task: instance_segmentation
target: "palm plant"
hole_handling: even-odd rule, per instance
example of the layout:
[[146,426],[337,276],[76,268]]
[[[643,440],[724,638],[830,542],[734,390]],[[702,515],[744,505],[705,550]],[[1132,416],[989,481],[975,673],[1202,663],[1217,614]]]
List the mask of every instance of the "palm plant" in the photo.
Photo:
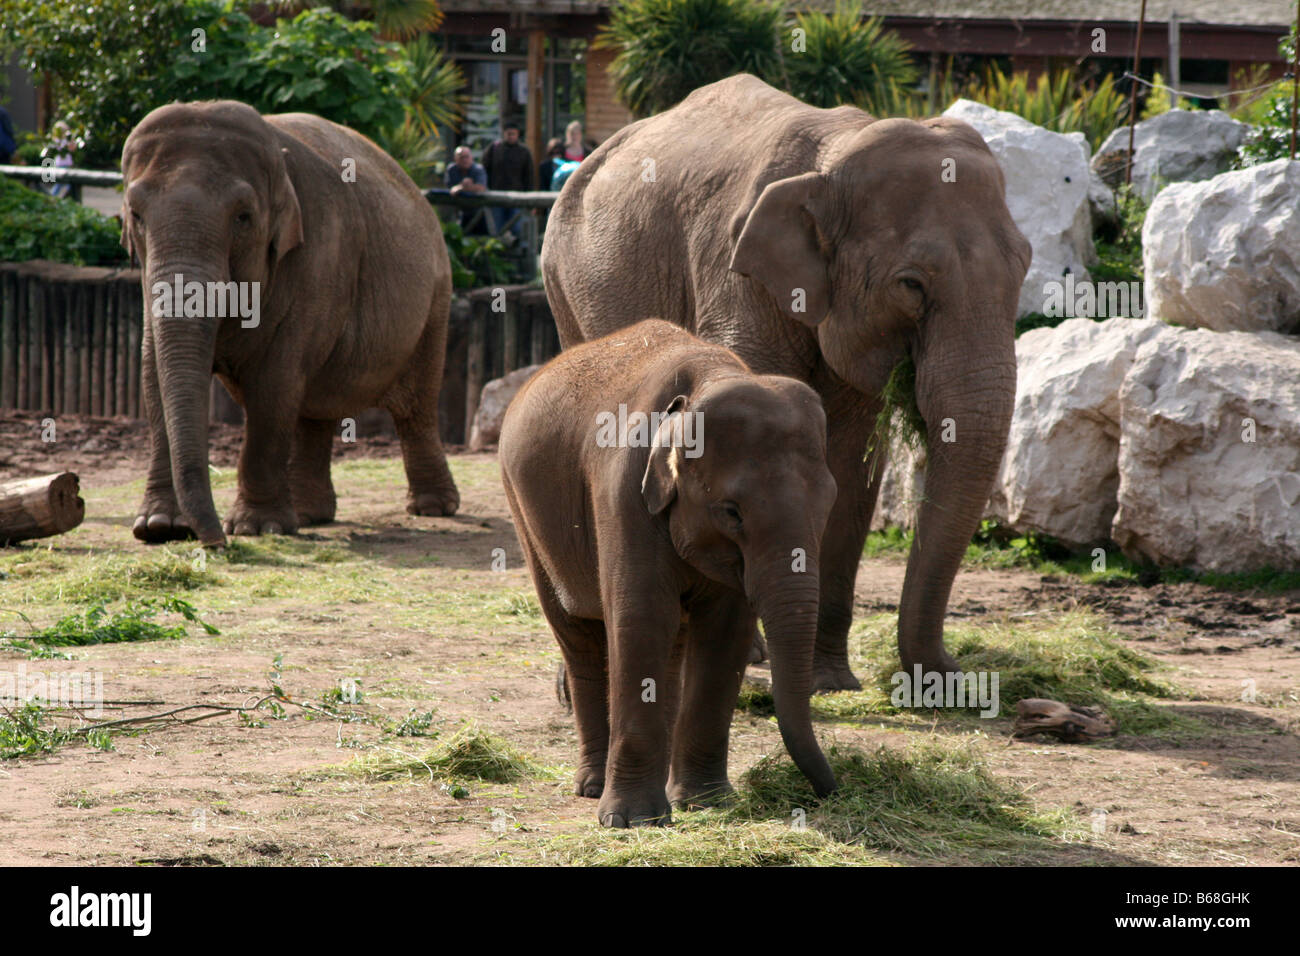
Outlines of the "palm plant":
[[415,88],[406,112],[427,135],[436,135],[437,125],[451,127],[458,123],[464,112],[464,77],[458,66],[446,57],[439,46],[429,34],[422,34],[404,44],[405,51],[412,65],[411,76]]
[[917,72],[907,52],[909,45],[895,34],[883,30],[881,18],[864,19],[861,0],[837,0],[834,12],[829,14],[816,10],[796,14],[785,26],[785,68],[790,93],[808,103],[825,109],[847,103],[866,107],[888,97],[900,99],[900,89],[916,83]]
[[1085,85],[1067,70],[1038,77],[1036,83],[1025,73],[1006,74],[995,64],[986,71],[982,80],[970,80],[962,94],[966,97],[997,109],[1014,113],[1037,125],[1058,132],[1082,131],[1095,151],[1107,135],[1123,122],[1127,107],[1124,95],[1115,89],[1113,78],[1108,75],[1093,87]]
[[779,0],[626,0],[612,7],[609,26],[603,27],[594,47],[618,50],[611,67],[617,98],[637,116],[646,116],[670,108],[696,88],[737,73],[748,72],[767,79],[782,75],[782,63],[777,38],[783,14]]

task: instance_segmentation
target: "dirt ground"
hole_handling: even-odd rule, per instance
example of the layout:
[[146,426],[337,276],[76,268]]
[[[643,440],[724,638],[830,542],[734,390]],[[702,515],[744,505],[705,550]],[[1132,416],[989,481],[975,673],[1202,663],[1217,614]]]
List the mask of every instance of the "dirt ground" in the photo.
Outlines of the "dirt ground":
[[[553,778],[474,786],[460,796],[432,781],[379,783],[329,770],[375,748],[429,749],[434,740],[384,737],[377,725],[305,718],[301,711],[251,727],[232,716],[116,737],[112,752],[67,744],[52,755],[0,762],[0,864],[448,864],[547,861],[535,850],[547,837],[593,830],[596,804],[569,793],[577,746],[571,720],[554,701],[553,680],[558,651],[541,617],[520,611],[531,593],[491,453],[453,455],[463,501],[460,515],[442,520],[405,515],[396,446],[380,439],[337,448],[339,504],[339,522],[305,534],[282,568],[223,567],[216,583],[183,594],[223,633],[216,637],[78,648],[75,661],[26,661],[29,670],[99,670],[108,700],[241,704],[268,693],[273,658],[281,654],[280,683],[294,697],[315,701],[346,677],[360,681],[366,714],[398,721],[411,710],[434,712],[434,728],[447,735],[469,718],[556,772]],[[977,742],[995,774],[1024,788],[1038,806],[1067,808],[1100,830],[1054,847],[1042,861],[1066,864],[1271,865],[1300,863],[1300,594],[1222,592],[1198,584],[1093,586],[1021,570],[965,570],[956,578],[949,626],[1091,608],[1133,647],[1169,666],[1166,677],[1191,693],[1166,704],[1223,730],[1196,738],[1120,737],[1092,747],[1010,739],[1010,719],[989,720]],[[45,560],[69,576],[100,561],[160,554],[137,544],[128,533],[143,479],[147,439],[143,424],[60,418],[56,443],[41,443],[39,416],[6,412],[0,419],[0,479],[61,470],[78,471],[88,505],[86,523],[68,535],[0,552],[0,610],[22,610],[42,626],[74,606],[42,593],[42,574],[23,571]],[[969,724],[881,721],[819,727],[837,741],[868,749],[930,734],[969,735]],[[895,612],[904,574],[901,557],[864,560],[856,587],[860,615]],[[732,777],[782,745],[774,723],[738,710],[733,724]],[[231,501],[239,429],[218,426],[211,435],[219,511]],[[507,570],[493,570],[494,550],[504,549]],[[1255,703],[1242,700],[1246,681],[1254,682]]]

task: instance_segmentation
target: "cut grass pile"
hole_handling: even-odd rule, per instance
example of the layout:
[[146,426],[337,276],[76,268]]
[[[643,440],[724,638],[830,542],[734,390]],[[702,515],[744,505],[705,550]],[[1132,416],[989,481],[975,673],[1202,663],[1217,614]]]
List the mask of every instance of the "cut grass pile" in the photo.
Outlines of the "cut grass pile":
[[840,788],[819,804],[806,779],[786,756],[764,758],[743,776],[733,804],[718,810],[675,814],[673,827],[624,831],[591,830],[544,840],[539,846],[546,860],[593,866],[766,866],[869,865],[943,858],[953,862],[1031,861],[1083,836],[1083,823],[1066,810],[1039,811],[1023,791],[992,776],[974,741],[963,743],[933,737],[898,749],[882,747],[870,753],[834,745],[826,751]]
[[525,779],[551,776],[551,770],[540,765],[505,741],[473,724],[467,724],[432,749],[421,755],[386,747],[375,749],[326,774],[360,777],[370,782],[408,780],[450,781],[475,780],[493,783],[508,783]]
[[[1071,704],[1099,707],[1116,718],[1122,735],[1214,733],[1194,719],[1161,705],[1156,701],[1185,696],[1176,686],[1155,676],[1158,666],[1154,660],[1129,648],[1092,612],[1076,610],[1014,619],[989,619],[977,625],[963,624],[947,629],[944,641],[965,672],[998,674],[999,719],[1014,719],[1018,700],[1039,696]],[[893,615],[877,615],[855,623],[850,639],[851,661],[864,686],[863,690],[816,695],[811,702],[814,718],[833,721],[878,722],[885,716],[913,715],[980,723],[977,704],[964,709],[910,709],[893,704],[894,675],[899,673],[896,620]],[[743,685],[737,708],[761,717],[773,714],[771,692],[755,684]]]

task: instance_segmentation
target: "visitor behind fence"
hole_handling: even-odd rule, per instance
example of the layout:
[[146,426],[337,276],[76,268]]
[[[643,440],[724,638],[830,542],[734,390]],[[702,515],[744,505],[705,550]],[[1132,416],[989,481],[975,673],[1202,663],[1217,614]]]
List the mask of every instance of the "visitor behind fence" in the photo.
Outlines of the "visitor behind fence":
[[[530,191],[534,189],[534,176],[533,159],[530,151],[520,140],[520,129],[515,123],[509,123],[504,126],[502,138],[493,143],[484,153],[483,165],[486,170],[489,189],[496,191]],[[516,216],[518,210],[513,208],[493,207],[497,233],[501,233],[507,223]],[[517,239],[520,232],[520,225],[517,219],[510,225],[510,231]]]
[[[452,194],[468,193],[481,194],[487,190],[487,175],[483,166],[473,161],[472,153],[467,146],[462,145],[456,148],[453,156],[454,160],[447,168],[445,174],[446,186]],[[460,210],[458,220],[467,233],[485,235],[488,231],[483,219],[489,210],[465,208]]]

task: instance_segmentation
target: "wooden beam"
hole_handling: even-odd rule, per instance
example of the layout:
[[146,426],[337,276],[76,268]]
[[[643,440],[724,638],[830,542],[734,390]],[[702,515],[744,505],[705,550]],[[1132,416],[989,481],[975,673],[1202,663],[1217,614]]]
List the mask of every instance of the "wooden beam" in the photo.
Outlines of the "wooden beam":
[[[546,36],[545,31],[533,29],[528,32],[527,68],[526,144],[532,155],[534,168],[543,160],[543,96],[545,80],[545,61],[544,57]],[[540,184],[535,184],[535,188],[545,188]],[[536,168],[531,175],[536,175]]]

